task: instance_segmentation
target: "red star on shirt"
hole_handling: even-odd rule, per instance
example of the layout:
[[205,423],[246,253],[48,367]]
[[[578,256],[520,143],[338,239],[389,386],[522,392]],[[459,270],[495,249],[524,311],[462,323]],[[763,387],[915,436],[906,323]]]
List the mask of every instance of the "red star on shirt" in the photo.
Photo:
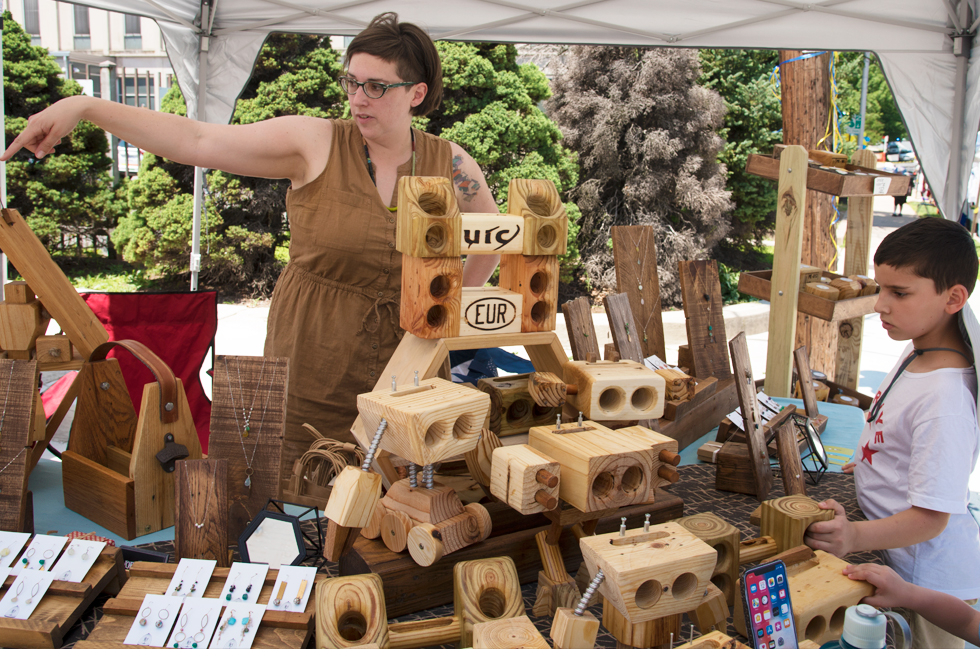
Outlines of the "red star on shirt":
[[862,448],[862,461],[867,461],[871,465],[873,464],[872,459],[873,454],[877,453],[879,451],[870,449],[870,443],[866,443]]

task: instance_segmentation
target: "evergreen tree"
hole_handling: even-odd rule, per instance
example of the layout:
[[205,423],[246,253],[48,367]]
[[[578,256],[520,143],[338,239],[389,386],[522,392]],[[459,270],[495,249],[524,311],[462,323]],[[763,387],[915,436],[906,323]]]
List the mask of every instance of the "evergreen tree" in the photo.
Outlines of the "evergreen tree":
[[[123,202],[119,200],[110,175],[112,161],[108,156],[108,142],[104,131],[84,120],[52,153],[39,160],[24,149],[6,164],[9,205],[20,212],[34,232],[51,251],[63,251],[107,244],[107,234],[122,214]],[[31,45],[30,38],[5,10],[3,15],[4,97],[6,148],[26,126],[28,117],[64,97],[80,94],[82,89],[76,82],[60,79],[60,69],[44,48]]]
[[730,192],[724,189],[725,168],[716,161],[723,144],[716,131],[723,125],[724,105],[718,94],[696,84],[701,73],[696,51],[682,49],[613,47],[573,47],[554,81],[554,96],[549,105],[549,113],[561,128],[569,147],[580,154],[583,182],[570,193],[582,212],[579,244],[585,268],[595,286],[611,291],[615,283],[609,228],[614,225],[651,225],[655,228],[662,302],[666,305],[681,304],[677,275],[678,261],[705,257],[729,230]]
[[[871,144],[880,143],[885,135],[891,141],[909,138],[893,95],[876,56],[872,55],[869,67],[868,90],[864,133]],[[864,60],[864,52],[842,52],[838,55],[836,75],[839,105],[843,119],[859,116]],[[850,150],[857,148],[855,143]]]

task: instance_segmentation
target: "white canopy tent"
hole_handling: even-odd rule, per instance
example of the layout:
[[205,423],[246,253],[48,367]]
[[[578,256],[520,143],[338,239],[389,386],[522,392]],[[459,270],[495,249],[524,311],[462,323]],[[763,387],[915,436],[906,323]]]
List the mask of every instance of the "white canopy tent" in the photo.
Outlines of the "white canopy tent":
[[[154,18],[162,29],[171,61],[188,104],[189,115],[215,123],[230,121],[236,100],[247,81],[264,40],[271,31],[355,36],[379,12],[397,11],[401,19],[421,25],[435,39],[532,43],[569,43],[710,48],[753,48],[872,51],[878,55],[940,208],[948,218],[958,218],[965,201],[980,116],[980,47],[973,42],[980,22],[980,0],[827,0],[803,2],[792,0],[608,0],[356,0],[331,2],[324,0],[84,0],[78,4]],[[202,171],[196,173],[194,256],[198,254],[198,241]]]

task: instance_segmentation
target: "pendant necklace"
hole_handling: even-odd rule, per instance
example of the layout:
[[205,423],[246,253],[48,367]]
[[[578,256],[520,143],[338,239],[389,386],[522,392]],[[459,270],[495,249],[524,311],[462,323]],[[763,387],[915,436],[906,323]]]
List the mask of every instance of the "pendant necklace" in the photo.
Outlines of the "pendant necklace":
[[[377,182],[372,162],[366,141],[364,144],[364,150],[366,158],[366,163],[369,174],[373,183],[377,188]],[[415,177],[416,169],[416,147],[414,130],[410,128],[410,132],[412,148],[412,160],[411,175]],[[397,207],[394,208],[386,206],[389,212],[393,212],[397,211]]]
[[[194,525],[198,529],[203,528],[208,519],[208,513],[211,497],[214,491],[214,482],[216,470],[216,465],[214,465],[211,472],[211,477],[207,487],[207,496],[205,502],[203,518],[200,523],[192,510],[191,515]],[[185,482],[188,492],[190,496],[192,489],[189,476],[189,472],[185,463],[184,468]]]
[[[278,369],[278,363],[275,363],[270,381],[266,399],[264,404],[260,421],[257,429],[252,452],[249,457],[244,440],[247,435],[242,429],[237,417],[237,411],[234,407],[234,400],[233,403],[233,410],[240,435],[240,440],[247,467],[246,472],[246,478],[244,482],[244,486],[250,489],[252,483],[251,478],[253,471],[252,466],[257,448],[258,443],[268,406]],[[256,394],[258,394],[262,376],[262,372],[260,372],[259,380],[256,385]],[[265,358],[263,361],[263,371],[264,373]],[[227,357],[225,360],[227,374]],[[229,379],[229,391],[231,392]],[[239,379],[240,377],[240,367],[239,369]]]
[[[239,389],[239,394],[243,413],[242,420],[243,425],[239,425],[240,435],[244,438],[248,438],[251,430],[250,422],[256,399],[264,372],[264,369],[267,359],[263,356],[263,362],[256,385],[256,388],[248,411],[246,414],[244,402],[245,398],[242,383],[240,369],[240,361],[237,362],[236,367],[238,377]],[[229,388],[229,392],[232,398],[232,405],[234,410],[234,396],[231,389],[230,377],[230,373],[228,374]],[[228,369],[227,360],[225,357],[226,373]],[[237,408],[235,411],[236,421],[237,425]]]
[[[626,230],[637,254],[637,263],[640,267],[637,279],[638,289],[642,292],[643,288],[642,281],[649,249],[648,244],[644,241],[650,231],[647,226],[636,226],[643,228],[639,240],[634,239],[630,230]],[[652,307],[642,328],[643,338],[644,343],[648,342],[647,329],[656,309]],[[640,242],[645,243],[644,248],[644,254],[640,256]],[[641,306],[645,306],[645,299],[641,292],[640,302]]]
[[711,321],[712,300],[708,286],[707,274],[706,272],[698,278],[698,282],[701,286],[702,290],[702,298],[706,307],[708,315],[708,319],[707,330],[709,338],[708,343],[715,343],[713,329]]

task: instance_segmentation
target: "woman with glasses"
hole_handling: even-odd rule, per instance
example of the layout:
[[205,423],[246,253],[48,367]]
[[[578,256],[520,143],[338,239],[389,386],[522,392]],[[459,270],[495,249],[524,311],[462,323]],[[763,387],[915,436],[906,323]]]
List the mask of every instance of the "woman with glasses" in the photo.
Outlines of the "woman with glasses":
[[[6,160],[23,147],[42,158],[84,118],[147,151],[177,162],[249,176],[290,179],[286,202],[291,233],[290,260],[276,287],[269,314],[265,356],[290,358],[286,429],[282,458],[283,473],[290,474],[295,459],[309,448],[310,438],[300,427],[307,422],[329,437],[351,442],[350,427],[356,417],[356,394],[373,390],[400,339],[399,314],[401,255],[395,249],[396,180],[404,175],[441,176],[452,179],[462,212],[498,212],[479,166],[457,145],[410,127],[414,116],[427,115],[442,103],[442,72],[437,50],[424,31],[390,13],[378,16],[348,46],[341,86],[349,95],[351,120],[330,120],[300,116],[281,117],[247,125],[211,124],[82,96],[65,99],[34,116],[1,158]],[[496,267],[497,257],[471,255],[464,266],[463,285],[482,286]]]

